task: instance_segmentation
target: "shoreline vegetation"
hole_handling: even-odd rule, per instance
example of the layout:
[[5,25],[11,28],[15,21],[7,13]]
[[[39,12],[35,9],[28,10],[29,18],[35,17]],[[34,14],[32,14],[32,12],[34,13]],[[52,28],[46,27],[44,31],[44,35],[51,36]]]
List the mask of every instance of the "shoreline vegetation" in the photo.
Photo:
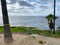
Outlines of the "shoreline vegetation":
[[[22,34],[20,33],[25,34],[30,34],[28,35],[33,34],[37,34],[49,37],[60,38],[60,30],[56,30],[56,32],[55,30],[56,34],[49,34],[49,30],[42,30],[38,28],[34,27],[30,27],[18,26],[19,27],[12,26],[14,27],[10,27],[12,33],[18,33]],[[4,29],[3,26],[0,26],[0,34],[3,34],[4,33]]]

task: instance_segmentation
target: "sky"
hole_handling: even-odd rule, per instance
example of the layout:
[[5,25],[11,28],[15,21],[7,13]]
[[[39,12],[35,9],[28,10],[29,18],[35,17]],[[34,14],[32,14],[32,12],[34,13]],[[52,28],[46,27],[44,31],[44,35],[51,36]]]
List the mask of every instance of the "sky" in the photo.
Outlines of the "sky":
[[[53,1],[55,0],[6,0],[7,4],[8,15],[11,16],[47,16],[49,14],[53,14],[54,10],[54,2]],[[56,0],[56,16],[60,16],[60,0]],[[0,1],[0,16],[2,16],[1,1],[1,0]]]

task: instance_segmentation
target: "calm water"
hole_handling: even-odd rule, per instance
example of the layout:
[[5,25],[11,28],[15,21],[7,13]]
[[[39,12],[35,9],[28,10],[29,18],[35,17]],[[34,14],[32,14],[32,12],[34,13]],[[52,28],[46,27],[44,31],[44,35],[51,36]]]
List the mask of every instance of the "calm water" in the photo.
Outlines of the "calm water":
[[[27,26],[28,28],[28,26],[32,27],[36,27],[42,29],[49,29],[48,26],[47,19],[46,21],[45,17],[41,16],[9,16],[10,26]],[[59,25],[60,27],[60,16],[56,21],[56,29]],[[3,25],[2,17],[0,17],[0,25]]]

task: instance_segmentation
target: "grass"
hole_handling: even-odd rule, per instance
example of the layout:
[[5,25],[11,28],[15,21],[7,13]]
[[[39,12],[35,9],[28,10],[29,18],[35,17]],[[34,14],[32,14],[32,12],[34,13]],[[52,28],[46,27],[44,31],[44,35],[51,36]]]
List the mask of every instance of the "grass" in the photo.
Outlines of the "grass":
[[[46,36],[51,37],[60,38],[60,30],[58,30],[57,29],[56,34],[49,34],[49,31],[47,30],[42,30],[35,27],[27,27],[22,26],[18,27],[11,27],[11,32],[14,33],[22,33],[33,34],[37,34]],[[0,33],[3,33],[4,31],[4,29],[1,25],[0,27]]]
[[46,43],[46,41],[40,40],[39,43],[42,44]]
[[3,33],[4,32],[3,28],[4,29],[1,25],[0,28],[0,33]]
[[46,37],[51,37],[60,38],[60,30],[55,31],[55,34],[51,33],[50,35],[48,30],[43,30],[42,32],[41,30],[41,35],[48,36]]

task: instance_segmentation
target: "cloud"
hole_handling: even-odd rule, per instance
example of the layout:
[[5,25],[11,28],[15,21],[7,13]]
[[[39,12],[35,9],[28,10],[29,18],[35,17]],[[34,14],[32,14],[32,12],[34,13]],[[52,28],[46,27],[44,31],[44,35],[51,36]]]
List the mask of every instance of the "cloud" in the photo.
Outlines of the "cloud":
[[[29,4],[27,0],[27,2],[25,1],[18,1],[14,4],[12,4],[12,7],[10,6],[11,9],[12,8],[10,11],[11,12],[19,14],[20,13],[22,15],[30,15],[28,14],[33,15],[41,15],[39,14],[43,15],[43,13],[46,14],[46,13],[51,13],[51,10],[48,12],[48,9],[52,7],[52,5],[50,3],[46,5],[47,4],[41,4],[40,2],[40,4],[36,2],[31,2],[33,3],[30,2]],[[18,9],[18,7],[19,7],[19,8]]]
[[[53,4],[53,0],[6,0],[7,2],[8,11],[9,15],[47,15],[51,13],[53,13],[53,9],[54,5]],[[60,4],[59,0],[57,2],[57,6],[56,4],[57,8],[56,6],[57,10],[57,14],[58,13],[60,12]],[[59,7],[59,8],[58,9],[58,7]]]
[[22,6],[30,6],[28,7],[33,6],[24,0],[6,0],[7,2],[7,4],[15,4],[17,2]]
[[25,1],[19,1],[19,4],[22,6],[26,6],[31,7],[32,5]]
[[8,4],[13,4],[17,2],[17,0],[6,0]]
[[10,0],[6,0],[7,3],[11,3],[11,1]]

